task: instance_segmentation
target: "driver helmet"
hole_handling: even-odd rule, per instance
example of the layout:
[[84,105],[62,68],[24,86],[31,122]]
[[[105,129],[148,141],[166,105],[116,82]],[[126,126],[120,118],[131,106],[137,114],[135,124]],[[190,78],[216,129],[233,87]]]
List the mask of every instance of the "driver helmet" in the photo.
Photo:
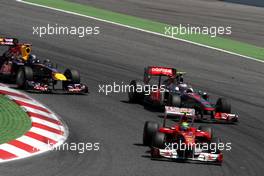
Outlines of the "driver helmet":
[[37,56],[33,54],[30,54],[29,57],[29,62],[33,64],[34,63],[39,63],[40,62],[38,58],[37,60]]
[[187,88],[186,92],[189,93],[193,93],[194,92],[193,88],[189,87],[190,88]]
[[181,126],[181,130],[185,131],[188,130],[189,126],[189,123],[187,122],[182,122]]
[[178,86],[174,84],[171,84],[167,86],[167,89],[170,91],[175,92],[179,92],[179,87]]
[[187,84],[182,83],[184,84],[179,84],[179,89],[181,92],[185,92],[188,86],[187,85]]
[[31,54],[29,56],[29,60],[36,60],[37,57],[35,56],[37,55]]

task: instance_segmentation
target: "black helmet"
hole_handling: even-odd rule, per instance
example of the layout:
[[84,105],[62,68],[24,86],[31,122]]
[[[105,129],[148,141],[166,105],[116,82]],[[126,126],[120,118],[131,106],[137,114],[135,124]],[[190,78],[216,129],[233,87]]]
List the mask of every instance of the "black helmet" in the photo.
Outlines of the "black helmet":
[[36,55],[32,54],[29,55],[29,60],[36,60],[37,59]]
[[38,58],[37,60],[37,56],[33,54],[30,54],[29,57],[29,61],[31,64],[38,63],[40,62]]

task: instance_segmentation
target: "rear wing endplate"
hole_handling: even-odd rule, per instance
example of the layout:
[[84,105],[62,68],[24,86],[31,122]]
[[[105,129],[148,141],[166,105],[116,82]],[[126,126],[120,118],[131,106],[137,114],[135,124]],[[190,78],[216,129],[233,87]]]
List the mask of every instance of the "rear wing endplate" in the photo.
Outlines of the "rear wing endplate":
[[18,39],[14,38],[0,38],[0,45],[7,46],[14,46],[18,44]]

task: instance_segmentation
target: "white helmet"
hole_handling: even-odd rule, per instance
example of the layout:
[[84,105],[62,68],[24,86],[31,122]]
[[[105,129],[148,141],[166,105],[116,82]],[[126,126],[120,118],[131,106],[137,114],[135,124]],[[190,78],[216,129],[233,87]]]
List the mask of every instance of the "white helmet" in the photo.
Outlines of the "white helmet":
[[194,92],[193,88],[189,87],[188,89],[187,87],[186,93],[193,93]]

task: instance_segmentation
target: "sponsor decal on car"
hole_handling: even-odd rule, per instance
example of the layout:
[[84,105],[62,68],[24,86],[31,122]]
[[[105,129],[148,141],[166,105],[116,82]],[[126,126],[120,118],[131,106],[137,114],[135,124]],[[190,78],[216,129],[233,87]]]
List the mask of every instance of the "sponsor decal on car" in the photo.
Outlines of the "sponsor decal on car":
[[164,75],[173,75],[173,70],[170,68],[155,67],[152,67],[150,70],[150,74],[157,75],[163,74]]

